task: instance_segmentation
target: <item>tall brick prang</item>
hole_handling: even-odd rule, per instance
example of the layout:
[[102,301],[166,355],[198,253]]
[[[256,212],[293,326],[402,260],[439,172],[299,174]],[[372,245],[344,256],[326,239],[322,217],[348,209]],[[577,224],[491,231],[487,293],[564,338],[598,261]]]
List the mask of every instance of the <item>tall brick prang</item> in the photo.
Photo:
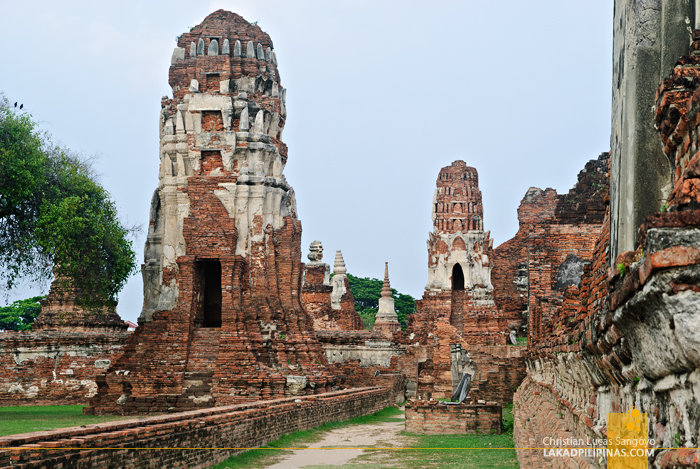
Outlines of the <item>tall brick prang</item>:
[[505,346],[507,327],[503,314],[497,308],[492,297],[490,254],[493,248],[489,233],[483,230],[483,207],[476,168],[467,166],[464,161],[456,161],[440,170],[433,200],[432,216],[434,228],[428,239],[428,283],[422,299],[416,302],[416,313],[410,316],[408,331],[394,335],[406,344],[424,348],[417,364],[417,395],[421,397],[450,398],[465,371],[473,375],[471,396],[503,403],[508,401],[512,393],[507,388],[513,379],[502,373],[489,373],[493,368],[514,369],[516,375],[521,374],[520,353],[511,354],[491,349],[494,345]]
[[506,324],[502,313],[498,311],[492,296],[490,252],[493,244],[489,232],[484,232],[482,196],[478,186],[478,174],[475,168],[467,166],[464,161],[459,160],[440,170],[433,200],[432,215],[434,228],[428,239],[428,282],[423,299],[418,301],[415,322],[440,320],[449,322],[469,343],[488,344],[505,344]]
[[262,399],[323,392],[333,388],[335,377],[328,371],[325,356],[313,333],[313,321],[299,302],[303,269],[301,258],[301,223],[297,218],[294,192],[283,173],[287,160],[287,148],[281,139],[286,119],[285,96],[271,39],[264,31],[235,14],[220,10],[209,15],[201,24],[180,36],[172,56],[169,78],[174,97],[161,100],[159,183],[151,202],[149,230],[145,248],[143,310],[139,319],[140,326],[127,344],[124,356],[108,370],[88,411],[92,413],[143,413],[248,402]]

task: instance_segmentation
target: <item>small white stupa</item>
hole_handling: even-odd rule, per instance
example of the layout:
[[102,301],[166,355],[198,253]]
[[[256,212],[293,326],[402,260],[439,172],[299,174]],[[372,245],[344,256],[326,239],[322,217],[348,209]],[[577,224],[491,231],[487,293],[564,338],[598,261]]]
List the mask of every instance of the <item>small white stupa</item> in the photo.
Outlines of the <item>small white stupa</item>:
[[379,306],[374,325],[373,330],[383,332],[393,333],[400,330],[400,324],[398,320],[398,316],[395,311],[394,302],[388,274],[388,262],[385,262],[385,275],[380,299],[379,300]]

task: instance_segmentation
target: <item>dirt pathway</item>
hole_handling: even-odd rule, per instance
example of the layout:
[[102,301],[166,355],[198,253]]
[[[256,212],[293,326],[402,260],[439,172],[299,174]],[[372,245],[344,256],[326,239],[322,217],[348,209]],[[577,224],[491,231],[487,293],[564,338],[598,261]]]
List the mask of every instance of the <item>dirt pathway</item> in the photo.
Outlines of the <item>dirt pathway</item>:
[[[378,454],[361,449],[358,447],[390,447],[405,446],[411,438],[398,435],[404,428],[404,421],[349,426],[330,431],[322,436],[321,440],[312,444],[310,449],[296,450],[274,464],[266,467],[270,469],[323,468],[327,467],[340,466],[351,463],[353,467],[365,465],[372,468],[381,467],[391,467],[392,453],[384,453]],[[313,449],[315,448],[334,448],[332,449]],[[404,415],[395,417],[402,419]],[[356,461],[359,456],[363,457]]]

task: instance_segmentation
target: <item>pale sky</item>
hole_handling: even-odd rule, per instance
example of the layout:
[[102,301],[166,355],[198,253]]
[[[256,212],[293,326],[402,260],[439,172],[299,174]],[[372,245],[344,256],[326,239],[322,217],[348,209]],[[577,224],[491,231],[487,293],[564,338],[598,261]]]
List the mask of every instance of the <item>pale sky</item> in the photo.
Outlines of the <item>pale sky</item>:
[[[326,262],[332,264],[335,250],[342,250],[349,273],[357,276],[382,278],[384,262],[388,260],[392,287],[421,298],[427,279],[427,236],[431,228],[431,198],[439,169],[460,158],[478,170],[483,197],[485,226],[498,245],[517,233],[517,208],[528,187],[554,187],[560,194],[569,190],[587,161],[609,149],[611,88],[613,0],[392,1],[362,0],[121,1],[117,2],[0,0],[2,56],[0,64],[0,89],[11,102],[18,101],[58,142],[85,155],[99,155],[96,167],[126,222],[147,225],[151,194],[158,184],[158,117],[162,95],[173,96],[166,80],[176,37],[219,8],[235,12],[269,32],[275,47],[282,84],[287,90],[287,122],[283,137],[290,150],[285,175],[295,189],[303,233],[304,262],[311,240],[323,241]],[[118,311],[123,319],[136,321],[142,306],[141,274],[132,278],[120,295]],[[0,297],[0,305],[34,294],[27,286]],[[135,243],[140,264],[143,259],[144,231]]]

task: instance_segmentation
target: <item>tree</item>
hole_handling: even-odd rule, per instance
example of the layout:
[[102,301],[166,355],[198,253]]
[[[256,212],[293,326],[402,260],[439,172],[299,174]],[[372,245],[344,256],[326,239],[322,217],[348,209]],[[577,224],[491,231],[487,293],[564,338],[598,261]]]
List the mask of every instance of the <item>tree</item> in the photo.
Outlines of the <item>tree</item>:
[[29,115],[12,109],[4,96],[0,95],[0,282],[9,290],[21,279],[26,278],[36,281],[49,280],[54,275],[76,291],[76,302],[86,307],[114,304],[118,293],[132,274],[136,272],[136,261],[129,230],[119,221],[117,211],[109,193],[98,184],[90,162],[53,143],[48,135],[39,131]]
[[[355,308],[363,321],[363,326],[367,329],[371,329],[373,325],[378,309],[378,301],[381,296],[381,292],[383,284],[381,280],[375,279],[354,277],[350,274],[346,274],[349,282],[351,291],[355,300]],[[406,329],[408,325],[408,315],[415,313],[415,300],[412,296],[400,293],[392,288],[392,297],[394,298],[395,308],[402,330]]]
[[0,330],[9,331],[16,331],[31,330],[32,324],[41,311],[40,300],[44,299],[44,296],[37,296],[29,299],[15,301],[10,306],[0,307]]

